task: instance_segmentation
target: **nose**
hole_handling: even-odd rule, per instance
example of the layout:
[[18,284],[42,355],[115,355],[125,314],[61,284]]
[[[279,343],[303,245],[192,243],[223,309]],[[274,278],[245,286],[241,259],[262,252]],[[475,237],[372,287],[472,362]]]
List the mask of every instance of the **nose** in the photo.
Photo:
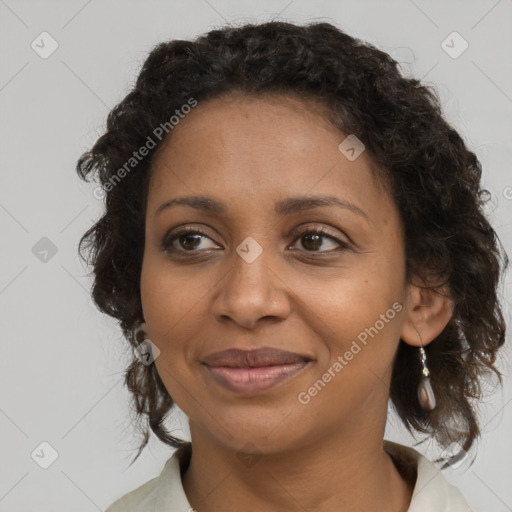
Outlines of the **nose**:
[[219,322],[231,321],[247,329],[253,329],[263,321],[277,321],[285,319],[291,313],[291,306],[289,298],[289,287],[279,275],[279,270],[268,255],[270,249],[265,249],[256,260],[249,262],[233,251],[232,267],[220,281],[218,290],[213,299],[213,313]]

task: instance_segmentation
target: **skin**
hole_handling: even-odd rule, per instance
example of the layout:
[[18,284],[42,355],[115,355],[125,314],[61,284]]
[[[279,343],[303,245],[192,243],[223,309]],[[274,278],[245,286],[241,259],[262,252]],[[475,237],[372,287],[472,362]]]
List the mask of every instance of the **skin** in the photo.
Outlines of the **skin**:
[[[181,479],[190,504],[199,512],[220,510],[273,511],[397,511],[407,510],[415,483],[404,479],[383,447],[392,364],[400,339],[414,346],[426,345],[442,331],[452,314],[449,299],[406,282],[402,223],[394,203],[370,170],[367,152],[350,162],[337,147],[347,137],[326,120],[324,107],[312,101],[286,96],[249,97],[238,92],[198,104],[176,127],[155,156],[146,212],[146,234],[141,283],[145,335],[162,351],[154,363],[170,395],[189,418],[193,452],[189,467]],[[314,361],[300,373],[270,389],[251,396],[235,394],[214,382],[200,362],[205,355],[232,347],[251,349],[266,345],[309,355]],[[307,405],[298,401],[298,394],[308,390],[350,347],[359,334],[379,320],[397,301],[403,307]],[[358,207],[365,215],[335,205],[277,216],[273,205],[286,197],[333,195]],[[226,204],[227,212],[218,216],[180,204],[154,215],[161,204],[178,196],[208,196]],[[165,236],[186,224],[205,233],[196,241],[174,239],[175,255],[161,248]],[[250,235],[263,249],[259,257],[249,264],[235,250]],[[317,242],[306,236],[313,227],[329,232]],[[346,247],[329,237],[337,237]]]

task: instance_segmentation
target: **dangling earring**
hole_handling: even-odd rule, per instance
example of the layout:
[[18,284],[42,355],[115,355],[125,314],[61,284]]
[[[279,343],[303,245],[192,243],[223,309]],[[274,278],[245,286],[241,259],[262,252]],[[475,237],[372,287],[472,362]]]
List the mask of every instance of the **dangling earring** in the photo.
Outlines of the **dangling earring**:
[[[418,386],[417,394],[420,406],[423,410],[428,411],[432,411],[436,405],[436,401],[429,377],[430,373],[426,365],[426,354],[422,343],[422,345],[419,350],[420,352],[420,358],[423,368],[422,373],[423,375],[420,382]],[[418,332],[418,334],[421,343],[421,337]]]
[[[142,323],[139,323],[138,325],[133,331],[135,341],[139,344],[144,341],[144,340],[146,337],[144,334],[143,330]],[[145,338],[141,340],[140,337],[141,332],[143,334],[143,338]]]
[[[143,331],[143,324],[141,323],[133,330],[135,342],[139,345],[134,348],[134,353],[138,360],[146,366],[151,365],[154,361],[160,354],[159,348],[147,337]],[[141,342],[140,338],[141,332],[143,340]]]

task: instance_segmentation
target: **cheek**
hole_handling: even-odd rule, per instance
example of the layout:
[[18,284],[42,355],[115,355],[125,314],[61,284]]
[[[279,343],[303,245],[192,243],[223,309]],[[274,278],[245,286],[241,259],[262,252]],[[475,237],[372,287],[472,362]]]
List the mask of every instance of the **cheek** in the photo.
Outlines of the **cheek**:
[[198,330],[201,323],[196,320],[201,313],[200,309],[205,306],[201,299],[204,294],[202,287],[192,286],[190,280],[185,281],[177,272],[171,272],[163,266],[152,265],[149,257],[143,264],[141,276],[141,295],[144,318],[150,327],[151,341],[160,349],[160,355],[155,361],[158,372],[170,395],[178,402],[186,401],[186,396],[182,396],[182,383],[192,381],[191,371],[196,357],[197,344],[194,340],[201,336]]
[[299,391],[298,396],[300,403],[314,410],[317,417],[322,417],[324,423],[334,425],[365,403],[370,396],[385,395],[388,389],[394,355],[399,344],[402,305],[398,300],[393,302],[393,294],[382,295],[368,283],[366,287],[360,286],[352,295],[339,292],[335,296],[336,300],[322,301],[319,305],[314,323],[321,341],[317,345],[319,357],[314,370]]
[[322,333],[322,337],[329,351],[330,365],[341,356],[347,361],[346,365],[352,367],[361,366],[381,368],[392,358],[399,340],[400,326],[400,312],[404,306],[398,301],[393,301],[392,295],[380,296],[366,296],[362,295],[361,300],[357,297],[352,297],[348,300],[324,303],[318,311],[319,318],[318,327]]
[[368,254],[367,263],[355,266],[346,275],[324,282],[322,286],[309,286],[302,297],[310,312],[310,323],[324,343],[326,350],[319,366],[319,372],[323,372],[332,366],[339,356],[343,357],[344,373],[356,375],[359,368],[372,369],[379,375],[383,375],[392,360],[398,344],[401,330],[401,312],[403,308],[403,262],[390,256],[378,258]]
[[182,323],[187,321],[187,316],[193,316],[202,303],[201,299],[208,289],[208,283],[198,281],[189,270],[185,271],[178,266],[171,266],[167,260],[165,254],[159,254],[155,251],[146,255],[143,262],[141,273],[141,297],[144,316],[154,334],[158,332],[160,339],[165,331],[171,333],[174,328],[181,328]]

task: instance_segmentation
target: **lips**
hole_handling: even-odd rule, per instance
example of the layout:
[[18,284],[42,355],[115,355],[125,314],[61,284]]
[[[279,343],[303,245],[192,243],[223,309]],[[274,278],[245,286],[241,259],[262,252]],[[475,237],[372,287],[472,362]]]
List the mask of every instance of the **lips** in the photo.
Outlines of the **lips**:
[[211,354],[205,357],[203,362],[209,366],[221,366],[237,368],[248,368],[295,364],[307,362],[312,358],[295,353],[269,347],[264,347],[257,349],[248,351],[234,348]]
[[212,354],[205,357],[202,363],[208,371],[208,375],[218,384],[224,388],[239,394],[253,394],[268,390],[283,381],[288,380],[302,372],[312,362],[311,358],[304,355],[269,347],[264,347],[259,349],[250,351],[238,349],[230,349]]

